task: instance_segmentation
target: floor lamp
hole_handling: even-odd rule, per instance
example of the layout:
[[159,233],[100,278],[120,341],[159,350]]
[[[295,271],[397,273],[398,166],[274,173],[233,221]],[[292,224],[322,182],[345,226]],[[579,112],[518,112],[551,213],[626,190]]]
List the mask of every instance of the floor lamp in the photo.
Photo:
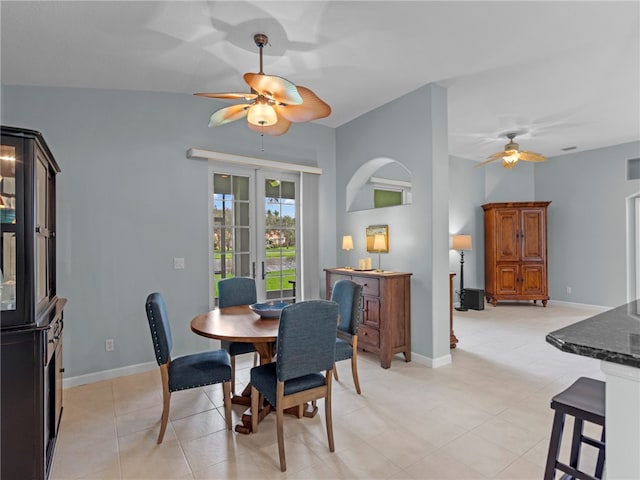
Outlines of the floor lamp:
[[467,311],[464,300],[465,299],[464,280],[463,270],[464,260],[464,251],[472,251],[472,237],[469,235],[454,235],[452,241],[451,249],[460,251],[460,272],[459,307],[455,307],[457,311]]
[[349,258],[349,251],[353,249],[354,248],[353,244],[353,240],[351,235],[344,235],[342,241],[342,249],[346,251],[347,251],[347,265],[344,269],[351,269]]

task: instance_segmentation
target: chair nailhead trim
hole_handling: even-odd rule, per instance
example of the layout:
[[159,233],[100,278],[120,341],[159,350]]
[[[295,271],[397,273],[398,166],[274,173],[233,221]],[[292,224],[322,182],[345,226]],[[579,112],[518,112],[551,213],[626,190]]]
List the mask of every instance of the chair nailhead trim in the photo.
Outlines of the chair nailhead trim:
[[147,307],[148,313],[153,320],[151,327],[152,334],[154,346],[155,348],[156,358],[158,365],[161,365],[161,352],[160,352],[158,336],[156,328],[155,329],[156,320],[153,314],[153,310],[148,302]]
[[230,384],[230,380],[227,380],[223,381],[219,381],[210,383],[200,384],[190,386],[186,386],[172,390],[171,389],[172,392],[189,389],[194,388],[222,383],[226,383],[229,382]]

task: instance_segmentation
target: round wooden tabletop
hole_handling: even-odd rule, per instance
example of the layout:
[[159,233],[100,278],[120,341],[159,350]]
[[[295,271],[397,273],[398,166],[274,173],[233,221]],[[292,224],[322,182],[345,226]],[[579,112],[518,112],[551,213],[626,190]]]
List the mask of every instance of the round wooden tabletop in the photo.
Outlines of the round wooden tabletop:
[[235,342],[255,343],[253,344],[276,342],[278,333],[279,319],[264,319],[254,312],[247,306],[235,306],[221,309],[217,308],[206,313],[200,314],[193,318],[191,322],[191,330],[195,333],[205,337]]

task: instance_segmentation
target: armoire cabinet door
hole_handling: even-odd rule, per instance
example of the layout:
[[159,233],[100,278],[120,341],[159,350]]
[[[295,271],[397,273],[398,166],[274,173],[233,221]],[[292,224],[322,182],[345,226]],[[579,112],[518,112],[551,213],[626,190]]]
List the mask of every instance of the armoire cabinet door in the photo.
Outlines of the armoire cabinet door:
[[497,289],[496,293],[502,295],[514,295],[519,293],[519,270],[517,264],[507,265],[502,264],[496,268],[497,282]]
[[519,220],[519,211],[516,209],[505,209],[496,211],[496,260],[501,262],[508,261],[519,261],[519,251],[518,244],[520,223]]
[[529,265],[524,263],[521,267],[521,293],[525,295],[542,295],[546,294],[546,287],[544,265],[540,264]]
[[521,246],[521,261],[526,262],[542,262],[545,257],[545,240],[546,236],[544,230],[544,211],[540,208],[524,209],[521,212]]

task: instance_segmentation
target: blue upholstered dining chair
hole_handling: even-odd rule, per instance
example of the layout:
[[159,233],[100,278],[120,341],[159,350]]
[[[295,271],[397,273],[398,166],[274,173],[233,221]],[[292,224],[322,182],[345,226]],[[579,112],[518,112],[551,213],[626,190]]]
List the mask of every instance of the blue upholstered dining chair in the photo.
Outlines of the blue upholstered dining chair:
[[335,302],[324,300],[311,300],[289,305],[281,311],[276,349],[276,362],[251,368],[251,407],[252,431],[257,433],[258,419],[258,408],[263,398],[276,409],[277,415],[276,423],[279,454],[281,471],[286,471],[286,466],[283,431],[283,417],[285,409],[297,406],[301,409],[303,403],[325,397],[325,416],[329,450],[334,451],[331,405],[331,385],[335,354],[335,344],[338,316],[338,306]]
[[231,372],[230,358],[227,352],[223,350],[207,351],[183,356],[171,359],[172,339],[170,325],[164,300],[160,293],[151,293],[147,298],[145,307],[157,362],[160,368],[163,391],[163,410],[161,420],[161,425],[157,443],[162,443],[169,415],[171,393],[176,391],[189,389],[218,383],[222,383],[227,430],[231,430],[231,400],[230,396]]
[[[257,302],[256,286],[254,278],[244,277],[233,277],[220,280],[218,283],[218,306],[222,308],[241,305],[250,305]],[[235,394],[235,357],[238,355],[257,351],[252,343],[223,341],[221,343],[221,347],[228,352],[231,358],[232,379],[231,388],[232,393]],[[254,364],[256,363],[254,354]]]
[[[362,321],[362,285],[356,283],[350,280],[338,280],[333,287],[331,295],[331,300],[337,302],[339,306],[340,320],[337,333],[335,362],[350,359],[353,379],[357,393],[361,395],[361,390],[358,377],[357,366],[357,360],[358,330],[359,326]],[[337,381],[338,377],[337,369],[334,368],[334,376]]]

